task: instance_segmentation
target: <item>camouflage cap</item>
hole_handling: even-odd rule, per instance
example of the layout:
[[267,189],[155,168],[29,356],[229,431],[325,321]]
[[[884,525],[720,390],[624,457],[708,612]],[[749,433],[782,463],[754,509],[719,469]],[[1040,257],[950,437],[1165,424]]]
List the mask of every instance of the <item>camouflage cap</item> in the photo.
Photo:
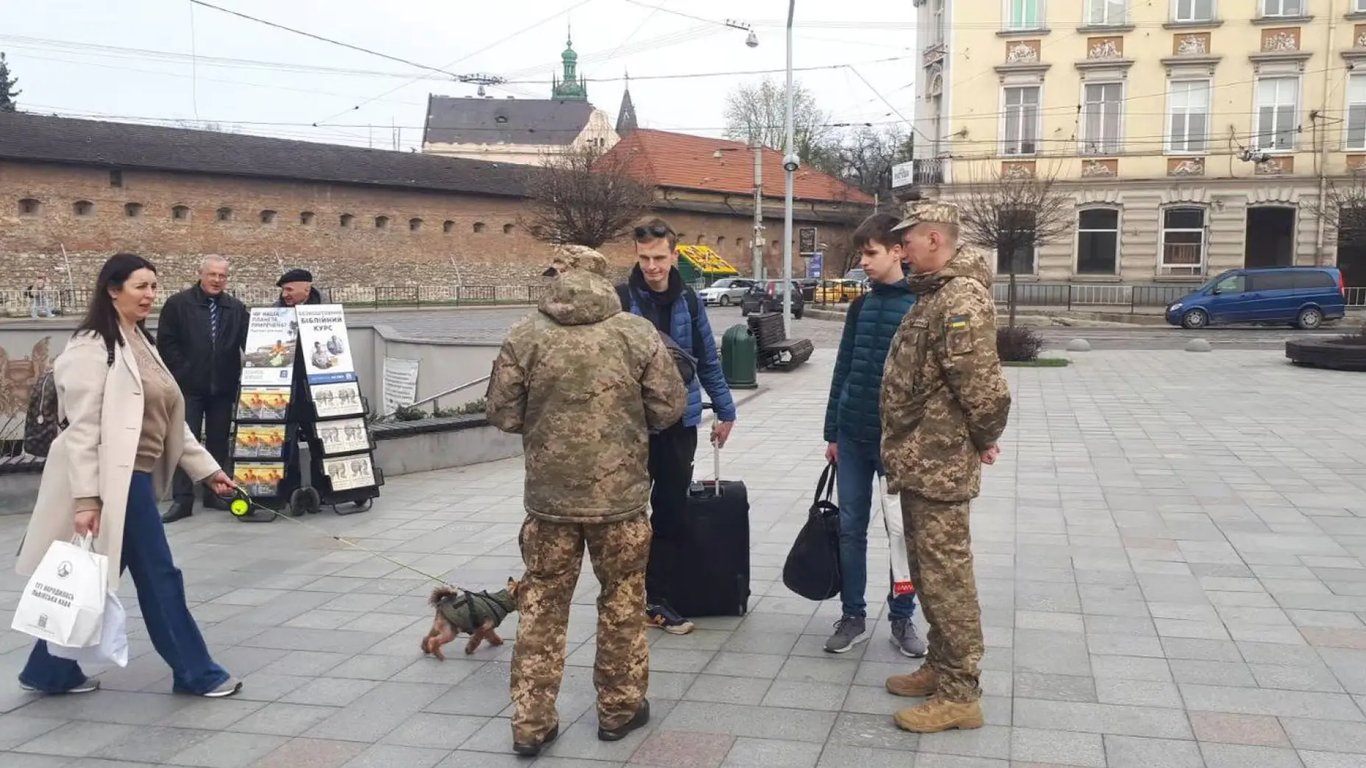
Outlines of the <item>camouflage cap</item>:
[[922,222],[929,222],[958,225],[960,221],[958,206],[949,203],[921,200],[904,203],[903,209],[903,220],[894,227],[892,231],[902,231]]
[[600,276],[606,276],[608,263],[605,256],[593,249],[582,245],[556,245],[555,256],[548,269],[546,274],[562,274],[574,270],[584,270]]

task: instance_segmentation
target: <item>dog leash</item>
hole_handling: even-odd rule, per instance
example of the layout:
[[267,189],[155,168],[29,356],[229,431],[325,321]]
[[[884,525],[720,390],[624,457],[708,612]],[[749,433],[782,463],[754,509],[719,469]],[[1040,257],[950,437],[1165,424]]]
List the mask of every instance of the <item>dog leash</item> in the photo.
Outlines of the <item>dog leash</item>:
[[288,520],[305,528],[316,531],[344,545],[386,561],[403,569],[415,573],[441,585],[455,589],[466,594],[472,593],[429,573],[379,552],[368,548],[299,519],[266,506],[256,501],[243,489],[236,487],[234,496],[229,504],[230,510],[235,516],[243,516],[253,508],[266,512],[282,519]]

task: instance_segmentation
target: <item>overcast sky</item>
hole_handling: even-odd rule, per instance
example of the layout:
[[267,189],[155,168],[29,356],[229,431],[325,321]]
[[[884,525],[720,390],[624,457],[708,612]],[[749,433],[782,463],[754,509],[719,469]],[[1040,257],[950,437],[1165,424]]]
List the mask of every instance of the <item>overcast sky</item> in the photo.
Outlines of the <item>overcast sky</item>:
[[[392,148],[397,125],[404,148],[420,145],[427,94],[474,95],[477,86],[454,82],[450,76],[312,39],[182,0],[0,0],[0,44],[22,89],[20,109],[77,116],[214,122],[241,132]],[[775,0],[422,0],[207,0],[215,5],[454,74],[489,73],[511,81],[487,91],[496,97],[547,98],[570,23],[582,73],[589,77],[589,99],[615,119],[627,70],[641,126],[721,136],[725,96],[735,85],[763,78],[758,74],[679,79],[648,79],[655,76],[776,69],[779,82],[785,61],[784,30],[787,3]],[[886,123],[912,117],[915,69],[913,7],[909,0],[798,0],[794,67],[836,67],[796,75],[838,121]],[[723,26],[727,18],[751,24],[761,44],[753,50],[745,45],[746,33]]]

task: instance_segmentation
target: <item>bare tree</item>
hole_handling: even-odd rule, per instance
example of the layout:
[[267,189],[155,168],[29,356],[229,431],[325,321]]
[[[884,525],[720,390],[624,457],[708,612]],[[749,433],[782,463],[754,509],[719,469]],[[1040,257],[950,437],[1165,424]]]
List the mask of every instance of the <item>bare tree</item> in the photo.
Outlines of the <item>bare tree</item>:
[[541,241],[559,244],[575,244],[597,248],[626,234],[645,209],[653,202],[652,189],[634,179],[628,172],[627,158],[616,155],[603,155],[597,148],[586,146],[544,158],[541,167],[530,174],[527,181],[527,195],[531,200],[531,211],[523,220],[523,226]]
[[893,166],[913,159],[913,143],[911,135],[896,125],[880,131],[866,125],[847,134],[838,144],[835,151],[839,165],[838,177],[867,193],[886,196],[892,190],[891,175]]
[[996,271],[1009,273],[1008,314],[1008,327],[1015,327],[1017,304],[1017,274],[1031,265],[1038,248],[1072,231],[1075,205],[1072,196],[1058,188],[1054,174],[1039,175],[1037,166],[1008,165],[1006,170],[993,168],[988,178],[970,181],[955,197],[960,213],[962,236],[966,242],[996,254]]
[[[724,116],[726,122],[725,137],[759,145],[781,152],[786,150],[786,90],[784,85],[765,77],[760,83],[740,85],[728,95]],[[836,172],[838,168],[835,133],[828,113],[819,108],[813,95],[802,86],[794,84],[793,133],[794,150],[805,164],[830,172]]]
[[1366,170],[1356,169],[1345,179],[1328,181],[1323,198],[1304,205],[1308,212],[1336,231],[1338,244],[1356,247],[1366,244]]

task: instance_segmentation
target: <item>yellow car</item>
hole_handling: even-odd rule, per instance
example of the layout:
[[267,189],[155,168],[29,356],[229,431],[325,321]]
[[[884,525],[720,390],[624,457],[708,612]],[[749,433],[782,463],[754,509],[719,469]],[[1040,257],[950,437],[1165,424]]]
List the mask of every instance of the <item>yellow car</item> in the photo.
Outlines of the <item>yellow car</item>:
[[865,292],[861,281],[840,279],[822,282],[816,290],[814,299],[816,303],[828,304],[845,303],[853,301]]

